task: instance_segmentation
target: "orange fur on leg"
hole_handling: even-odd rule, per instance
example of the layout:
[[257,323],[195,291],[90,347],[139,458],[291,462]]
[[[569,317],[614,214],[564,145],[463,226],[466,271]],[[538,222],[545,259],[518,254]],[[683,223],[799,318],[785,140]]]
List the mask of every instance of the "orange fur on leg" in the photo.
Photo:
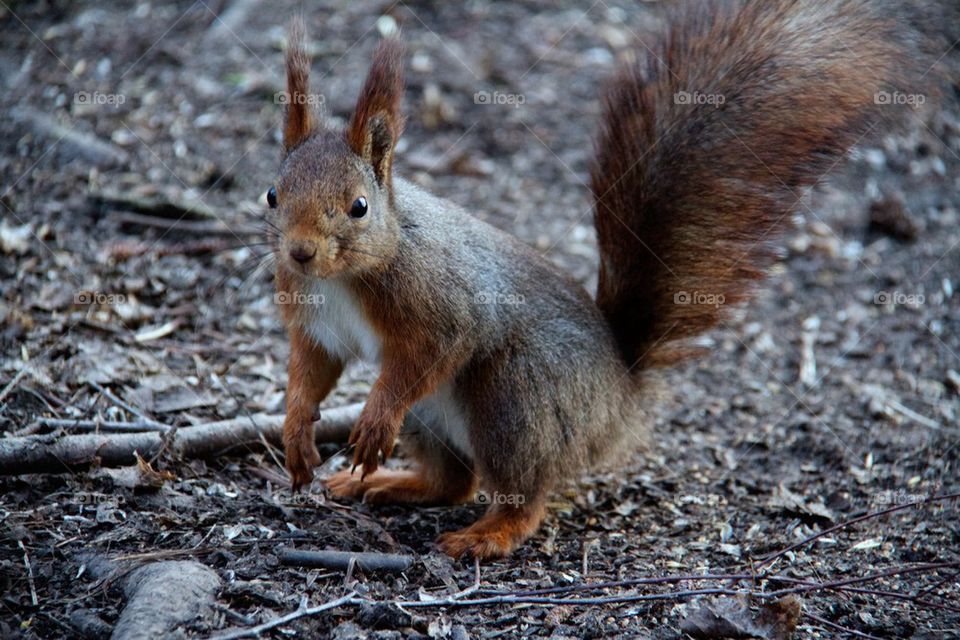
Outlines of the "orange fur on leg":
[[494,505],[474,524],[459,531],[442,534],[438,539],[439,546],[442,551],[455,558],[466,555],[481,559],[491,559],[503,557],[509,554],[537,530],[546,513],[544,503],[541,499],[531,503],[518,506],[502,505]]
[[313,468],[321,462],[314,440],[314,415],[318,405],[332,389],[343,369],[343,365],[328,355],[326,351],[311,340],[298,328],[290,328],[290,359],[288,369],[287,410],[283,432],[283,442],[285,447],[286,463],[294,490],[310,483],[313,477]]
[[362,477],[359,470],[346,469],[335,474],[326,480],[326,484],[334,496],[339,498],[360,499],[367,503],[374,504],[412,503],[417,504],[454,504],[466,501],[474,492],[476,482],[470,474],[457,479],[448,477],[443,479],[438,478],[432,479],[418,471],[381,469]]

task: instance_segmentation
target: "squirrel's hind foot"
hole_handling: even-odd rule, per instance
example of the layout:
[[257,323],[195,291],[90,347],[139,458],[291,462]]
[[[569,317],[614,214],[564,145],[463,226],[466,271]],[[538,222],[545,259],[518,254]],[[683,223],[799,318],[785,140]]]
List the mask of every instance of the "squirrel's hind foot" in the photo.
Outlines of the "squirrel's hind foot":
[[361,470],[358,466],[352,473],[350,469],[341,470],[324,481],[334,498],[359,499],[368,504],[453,504],[465,501],[472,492],[472,482],[470,487],[458,487],[451,483],[431,483],[420,473],[415,471],[380,469],[361,478]]
[[459,531],[445,533],[438,537],[438,545],[443,552],[455,558],[467,556],[483,560],[501,558],[508,555],[534,533],[538,528],[545,515],[545,508],[541,501],[536,504],[514,506],[494,505],[474,524]]

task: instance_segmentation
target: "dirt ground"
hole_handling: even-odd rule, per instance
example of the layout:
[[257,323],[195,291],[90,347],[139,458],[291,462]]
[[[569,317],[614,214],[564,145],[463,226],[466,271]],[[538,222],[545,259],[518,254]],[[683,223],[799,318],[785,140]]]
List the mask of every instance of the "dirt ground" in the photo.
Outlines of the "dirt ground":
[[[125,404],[161,422],[182,427],[261,412],[283,413],[287,345],[273,300],[271,275],[256,268],[267,249],[255,227],[278,162],[283,31],[289,16],[303,9],[314,57],[312,82],[332,120],[347,118],[381,29],[398,22],[409,45],[406,130],[396,170],[538,247],[592,290],[597,272],[586,177],[601,83],[638,35],[656,27],[659,5],[613,2],[275,2],[80,3],[54,0],[0,4],[0,176],[0,391],[0,433],[38,432],[38,417],[136,420]],[[912,111],[904,130],[882,134],[860,147],[800,204],[796,227],[783,242],[785,256],[755,300],[707,339],[712,355],[669,372],[670,390],[648,450],[618,472],[589,475],[556,494],[545,526],[510,559],[481,566],[483,588],[510,591],[673,574],[749,572],[758,557],[870,511],[960,490],[960,295],[954,291],[960,266],[960,111],[949,87],[942,107],[930,102]],[[121,474],[106,469],[0,478],[0,635],[31,638],[96,637],[117,622],[124,596],[88,568],[92,558],[193,558],[215,570],[223,582],[215,608],[182,631],[194,638],[293,612],[304,595],[315,606],[353,590],[372,599],[413,601],[469,587],[475,570],[436,552],[435,536],[476,519],[483,506],[418,509],[336,505],[315,481],[310,500],[291,500],[277,450],[250,448],[199,461],[160,456],[153,466],[174,476],[160,488],[132,487]],[[272,630],[266,637],[680,637],[679,621],[699,602],[674,599],[590,606],[512,605],[381,612],[346,606]],[[960,504],[948,500],[861,522],[782,557],[775,569],[798,578],[836,581],[921,563],[960,561]],[[851,637],[851,631],[882,638],[943,638],[960,634],[960,571],[901,574],[868,583],[873,590],[925,597],[923,603],[876,593],[818,592],[804,595],[798,637]],[[280,566],[277,554],[286,547],[410,553],[416,561],[403,575],[354,574],[347,585],[341,572]],[[375,372],[352,367],[327,405],[362,400]],[[347,463],[331,445],[320,476]],[[627,586],[603,594],[635,593]]]

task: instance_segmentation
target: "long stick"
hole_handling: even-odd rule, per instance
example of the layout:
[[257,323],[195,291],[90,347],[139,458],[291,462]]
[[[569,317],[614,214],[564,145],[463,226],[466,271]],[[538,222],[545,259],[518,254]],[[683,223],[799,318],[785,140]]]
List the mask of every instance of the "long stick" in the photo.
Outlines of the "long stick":
[[[135,464],[135,451],[145,458],[153,456],[164,446],[163,435],[170,439],[168,446],[172,453],[186,458],[208,456],[239,446],[262,449],[261,436],[273,443],[281,443],[284,416],[257,414],[191,427],[181,428],[172,436],[155,432],[112,434],[90,434],[74,435],[50,434],[0,439],[0,475],[60,472],[87,467],[96,460],[101,466],[119,466]],[[346,441],[363,405],[360,403],[324,410],[315,434],[317,443],[341,443]]]

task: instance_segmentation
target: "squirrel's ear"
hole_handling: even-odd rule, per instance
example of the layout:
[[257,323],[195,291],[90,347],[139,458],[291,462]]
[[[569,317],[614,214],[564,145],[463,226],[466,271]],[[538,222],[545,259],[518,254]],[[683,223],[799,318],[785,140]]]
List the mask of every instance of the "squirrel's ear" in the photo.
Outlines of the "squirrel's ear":
[[288,30],[288,47],[286,56],[287,94],[284,96],[287,108],[283,139],[284,149],[289,151],[308,138],[314,127],[314,119],[308,94],[310,62],[305,46],[305,30],[302,18],[298,17],[292,21]]
[[389,186],[391,179],[391,166],[394,148],[402,132],[403,118],[400,112],[400,104],[403,92],[403,66],[404,46],[398,38],[390,37],[381,42],[374,55],[372,66],[359,97],[354,113],[346,132],[346,139],[351,149],[372,167],[378,180],[383,184]]

